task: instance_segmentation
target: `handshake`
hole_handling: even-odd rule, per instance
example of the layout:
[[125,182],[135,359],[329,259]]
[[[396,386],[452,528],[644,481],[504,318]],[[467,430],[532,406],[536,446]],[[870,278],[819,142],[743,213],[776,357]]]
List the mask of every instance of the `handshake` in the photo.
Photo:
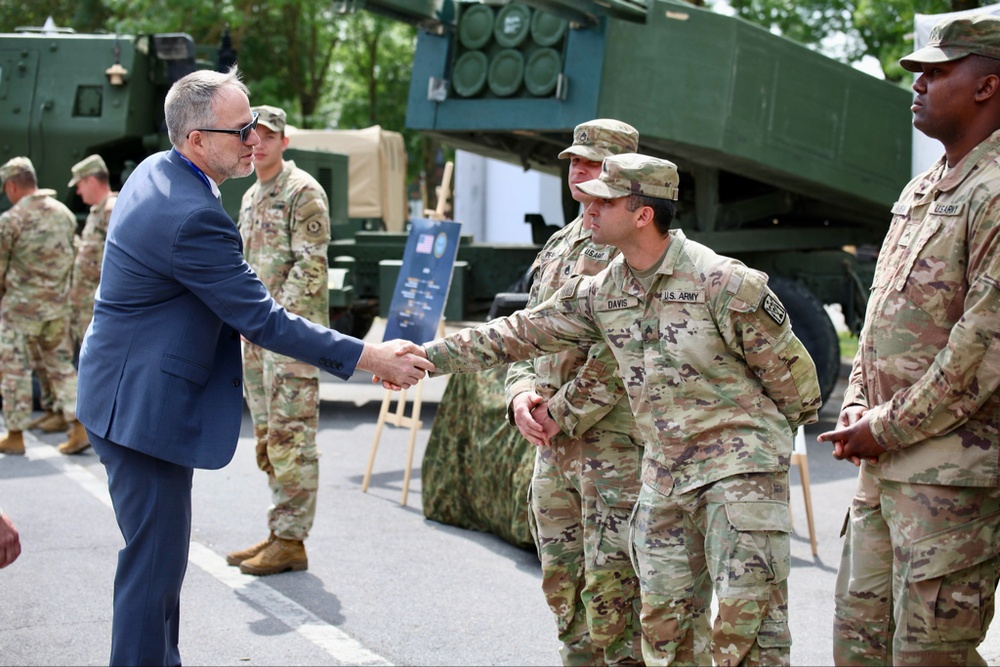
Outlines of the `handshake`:
[[366,343],[357,364],[357,368],[370,372],[374,375],[373,382],[381,382],[386,389],[397,391],[414,385],[428,373],[435,370],[434,366],[428,359],[423,347],[402,339],[397,339],[380,343]]

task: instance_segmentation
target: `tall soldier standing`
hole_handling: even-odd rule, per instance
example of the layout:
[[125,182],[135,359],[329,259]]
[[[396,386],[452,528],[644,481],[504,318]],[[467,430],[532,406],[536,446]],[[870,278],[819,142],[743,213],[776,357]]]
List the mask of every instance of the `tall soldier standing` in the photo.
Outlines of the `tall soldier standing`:
[[944,145],[944,156],[906,186],[892,209],[893,218],[879,255],[865,321],[837,428],[818,439],[834,443],[834,456],[861,466],[848,524],[835,595],[834,660],[838,665],[985,665],[978,649],[993,618],[1000,556],[1000,302],[1000,17],[968,15],[944,20],[932,29],[927,46],[899,60],[902,67],[919,75],[913,85],[913,126]]
[[[614,355],[645,444],[641,488],[631,522],[633,556],[640,582],[643,660],[648,664],[780,665],[789,663],[791,639],[788,626],[787,579],[790,568],[788,478],[794,428],[815,421],[820,404],[818,377],[808,352],[792,331],[787,312],[767,285],[768,277],[689,239],[679,230],[671,230],[679,179],[674,163],[635,153],[606,157],[599,179],[579,184],[579,189],[593,198],[588,207],[595,242],[617,246],[622,253],[599,275],[572,277],[552,298],[533,308],[459,332],[423,346],[437,373],[470,372],[604,340]],[[719,601],[709,655],[698,639],[710,607],[713,590]]]
[[[313,523],[316,508],[319,470],[316,440],[319,406],[319,370],[314,366],[278,354],[244,341],[244,390],[253,421],[258,465],[267,475],[273,503],[268,512],[269,536],[257,545],[227,555],[227,563],[238,566],[245,574],[264,575],[307,569],[308,562],[304,544]],[[277,302],[287,310],[319,324],[329,325],[327,248],[330,240],[329,208],[326,193],[313,177],[282,157],[289,140],[285,135],[286,113],[280,108],[259,105],[251,110],[259,114],[258,129],[260,143],[254,150],[257,181],[243,196],[238,225],[246,259]]]
[[[564,665],[632,664],[641,661],[638,581],[628,554],[627,523],[638,494],[642,442],[629,407],[613,356],[603,341],[589,347],[585,345],[537,360],[514,363],[509,370],[505,387],[509,414],[527,439],[538,446],[529,492],[529,510],[534,520],[534,536],[541,562],[543,592],[556,620]],[[551,237],[529,270],[533,278],[528,308],[549,299],[573,274],[594,275],[607,266],[619,252],[615,247],[594,243],[586,216],[581,215]],[[568,185],[575,201],[590,201],[576,186],[598,177],[604,157],[637,150],[638,132],[631,125],[612,119],[594,119],[574,128],[572,145],[559,154],[559,159],[570,159]]]

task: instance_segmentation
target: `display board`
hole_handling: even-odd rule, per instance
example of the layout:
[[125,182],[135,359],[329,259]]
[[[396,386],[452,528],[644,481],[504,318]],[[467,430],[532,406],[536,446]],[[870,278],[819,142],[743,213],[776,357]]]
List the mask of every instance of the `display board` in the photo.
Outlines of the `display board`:
[[461,224],[453,221],[422,219],[413,219],[387,318],[384,340],[403,339],[420,345],[437,337],[438,326],[445,308],[460,237]]

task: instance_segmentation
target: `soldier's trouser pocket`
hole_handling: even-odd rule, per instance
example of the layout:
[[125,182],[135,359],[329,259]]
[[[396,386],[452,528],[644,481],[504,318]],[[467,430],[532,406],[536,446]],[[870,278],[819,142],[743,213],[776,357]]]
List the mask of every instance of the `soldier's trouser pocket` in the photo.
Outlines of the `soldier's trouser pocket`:
[[957,642],[977,642],[984,635],[992,618],[1000,559],[1000,512],[994,512],[958,527],[919,538],[913,542],[901,603],[903,619],[897,619],[897,632],[906,633],[906,641],[921,644],[945,644]]

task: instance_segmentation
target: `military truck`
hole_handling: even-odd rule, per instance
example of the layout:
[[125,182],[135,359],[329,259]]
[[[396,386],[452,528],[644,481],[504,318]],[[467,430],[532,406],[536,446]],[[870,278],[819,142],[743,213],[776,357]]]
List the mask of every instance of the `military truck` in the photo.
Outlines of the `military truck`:
[[[163,117],[163,101],[171,83],[197,68],[226,69],[237,57],[226,36],[219,48],[197,46],[191,36],[181,33],[138,35],[78,34],[49,25],[0,35],[0,163],[16,155],[30,156],[38,172],[40,186],[57,190],[57,197],[84,219],[87,208],[67,185],[72,165],[89,154],[100,153],[110,169],[112,188],[118,189],[135,166],[149,154],[169,148]],[[378,130],[382,163],[372,164],[358,189],[349,182],[365,170],[350,167],[355,140],[371,133],[362,130],[352,133],[308,130],[293,134],[286,156],[317,178],[327,192],[331,207],[331,321],[340,330],[362,337],[382,308],[387,308],[395,282],[391,261],[402,258],[406,237],[405,152],[400,134]],[[495,294],[516,282],[539,249],[534,246],[506,246],[475,244],[470,235],[463,238],[460,262],[447,312],[450,319],[466,319],[489,308]],[[250,179],[230,179],[221,185],[224,207],[236,218],[242,194],[251,183]],[[351,201],[354,195],[370,194],[373,189],[386,190],[378,202]],[[0,212],[11,206],[5,197],[0,196]]]
[[[420,26],[405,124],[452,146],[558,175],[565,166],[555,155],[570,142],[575,124],[596,117],[620,118],[640,131],[640,150],[677,162],[682,177],[677,225],[689,236],[770,274],[770,285],[789,309],[793,327],[817,363],[824,398],[831,393],[841,367],[837,332],[823,304],[840,304],[847,324],[856,333],[860,328],[874,266],[873,256],[886,231],[894,198],[909,177],[911,147],[909,93],[738,18],[671,0],[421,0],[343,0],[334,5],[342,12],[369,10]],[[567,220],[577,213],[576,204],[567,207]]]

